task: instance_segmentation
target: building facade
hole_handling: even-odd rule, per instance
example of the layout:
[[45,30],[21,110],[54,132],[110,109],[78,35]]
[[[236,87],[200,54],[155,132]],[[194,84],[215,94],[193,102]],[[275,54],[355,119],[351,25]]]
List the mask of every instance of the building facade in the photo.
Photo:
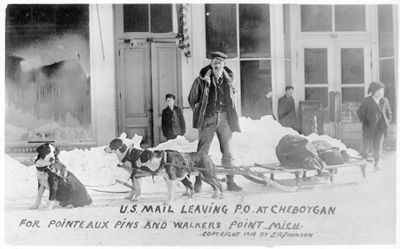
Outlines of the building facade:
[[[191,85],[202,67],[208,64],[210,52],[220,50],[228,55],[227,65],[233,72],[238,93],[236,97],[239,115],[256,119],[266,114],[266,110],[258,108],[268,92],[272,91],[272,108],[276,118],[277,101],[284,93],[285,86],[293,84],[295,91],[294,98],[298,109],[300,101],[320,101],[323,133],[351,142],[360,140],[361,125],[355,113],[366,94],[371,81],[382,81],[386,87],[386,95],[395,114],[397,109],[398,17],[397,5],[307,5],[285,4],[142,4],[96,5],[83,5],[59,6],[43,5],[39,7],[11,5],[7,6],[6,49],[6,147],[11,149],[26,146],[35,142],[52,141],[65,146],[84,146],[103,145],[122,132],[127,132],[129,137],[138,134],[144,137],[143,146],[154,146],[164,140],[161,130],[161,112],[165,105],[165,94],[170,93],[177,95],[177,104],[182,107],[188,129],[186,136],[189,140],[197,139],[197,131],[192,128],[192,113],[187,100]],[[390,134],[395,134],[396,123],[394,119]],[[66,23],[60,21],[68,17],[76,21]],[[26,38],[34,35],[48,38],[36,37],[27,42]],[[53,31],[51,37],[43,27]],[[79,19],[72,16],[79,10]]]

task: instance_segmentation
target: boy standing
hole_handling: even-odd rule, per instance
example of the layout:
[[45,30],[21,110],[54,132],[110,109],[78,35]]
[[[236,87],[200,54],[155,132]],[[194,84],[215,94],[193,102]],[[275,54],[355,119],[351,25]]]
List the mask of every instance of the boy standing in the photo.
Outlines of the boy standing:
[[186,127],[184,118],[181,110],[179,107],[175,106],[175,96],[172,94],[167,94],[166,96],[166,100],[167,106],[162,112],[162,128],[163,134],[166,138],[167,140],[174,139],[179,135],[183,136],[184,135],[186,131]]
[[295,103],[293,97],[294,86],[286,86],[285,91],[285,95],[278,100],[278,114],[279,122],[280,122],[282,126],[292,128],[296,130],[297,128],[297,118],[295,108]]
[[357,112],[359,118],[362,123],[362,138],[360,151],[360,155],[366,159],[369,151],[372,147],[375,164],[374,164],[375,170],[379,170],[379,165],[378,165],[382,151],[384,136],[386,136],[390,122],[392,117],[392,113],[390,108],[388,99],[384,97],[384,84],[380,82],[372,82],[369,87],[368,91],[371,95],[367,97],[363,100],[362,104]]

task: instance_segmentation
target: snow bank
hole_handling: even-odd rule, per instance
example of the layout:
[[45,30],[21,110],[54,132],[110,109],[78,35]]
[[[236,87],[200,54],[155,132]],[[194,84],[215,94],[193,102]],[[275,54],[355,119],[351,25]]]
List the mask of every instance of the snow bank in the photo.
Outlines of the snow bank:
[[[104,147],[99,147],[88,150],[80,150],[76,149],[71,151],[61,151],[59,155],[60,161],[67,166],[68,170],[75,174],[82,183],[87,186],[100,186],[111,185],[115,183],[116,179],[127,180],[130,174],[126,171],[116,166],[118,164],[118,160],[114,154],[109,154],[104,152]],[[37,187],[36,172],[35,166],[25,166],[5,153],[5,178],[7,187],[6,198],[13,198],[29,196],[35,196]]]
[[37,184],[36,171],[35,167],[28,167],[6,154],[4,156],[5,161],[4,165],[5,165],[4,175],[5,179],[5,184],[6,188],[5,195],[6,198],[15,198],[20,197],[33,196],[36,194]]
[[[249,118],[242,117],[239,119],[242,132],[240,133],[234,133],[231,142],[234,159],[234,163],[237,165],[250,165],[256,163],[268,163],[279,162],[275,154],[275,148],[283,136],[288,135],[299,135],[295,130],[286,127],[282,127],[280,123],[272,118],[272,116],[267,115],[258,120],[253,120]],[[183,152],[187,152],[196,151],[198,141],[190,142],[183,137],[179,136],[174,140],[170,140],[157,146],[153,149],[161,149],[159,150],[170,149],[177,150]],[[348,148],[339,140],[330,137],[325,135],[312,134],[306,137],[309,141],[322,140],[328,142],[334,147],[338,147],[344,150]],[[219,164],[220,163],[222,155],[220,151],[218,139],[215,135],[209,151],[209,154],[215,163]]]
[[[290,128],[283,127],[275,120],[270,116],[266,116],[259,120],[240,117],[241,133],[234,133],[231,141],[235,165],[250,165],[256,163],[263,163],[278,162],[275,153],[275,148],[281,138],[285,135],[290,134],[295,135],[299,133]],[[127,180],[129,176],[128,172],[120,168],[116,167],[118,160],[115,154],[104,153],[104,146],[85,150],[61,151],[59,155],[61,162],[65,164],[69,170],[75,174],[85,185],[99,186],[114,184],[116,179]],[[28,192],[31,195],[32,189],[36,189],[36,179],[34,167],[29,168],[19,163],[10,157],[6,155],[6,180],[11,183],[20,182],[20,186],[13,190],[14,194],[13,196],[17,196],[27,189],[25,185],[31,186]],[[171,149],[183,152],[189,152],[196,151],[198,141],[190,142],[185,137],[179,136],[175,140],[170,140],[155,147],[152,149]],[[315,133],[307,137],[310,141],[319,140],[324,140],[341,149],[346,149],[346,146],[340,141],[325,135],[320,136]],[[219,165],[222,156],[220,151],[218,139],[214,137],[209,154],[215,163]],[[131,144],[135,147],[139,148],[142,137],[136,135],[133,139],[123,138],[127,144]]]
[[74,173],[85,185],[97,186],[106,185],[114,184],[116,179],[126,180],[129,176],[128,172],[116,166],[119,162],[115,154],[112,154],[104,152],[104,146],[102,147],[91,148],[90,150],[81,150],[77,149],[70,151],[61,151],[59,155],[60,161],[67,166],[68,170]]

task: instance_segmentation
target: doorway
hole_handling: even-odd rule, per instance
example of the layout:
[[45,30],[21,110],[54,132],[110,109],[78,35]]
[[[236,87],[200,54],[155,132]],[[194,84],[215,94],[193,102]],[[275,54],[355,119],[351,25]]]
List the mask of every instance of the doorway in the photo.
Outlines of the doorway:
[[[135,134],[143,136],[142,147],[150,147],[156,145],[164,140],[161,127],[161,117],[162,111],[165,106],[165,94],[171,93],[178,97],[180,95],[178,91],[178,63],[177,48],[175,42],[158,41],[151,39],[140,39],[136,40],[128,40],[119,44],[118,55],[118,86],[118,133],[126,132],[129,137],[133,137]],[[179,102],[179,97],[176,101]]]
[[[344,138],[351,140],[358,139],[361,133],[361,128],[359,120],[357,116],[357,111],[367,93],[368,86],[372,79],[371,46],[370,40],[364,39],[341,40],[333,39],[317,40],[302,40],[299,46],[299,67],[300,81],[302,92],[299,93],[300,99],[309,100],[320,101],[323,107],[324,119],[324,133],[341,139]],[[330,92],[335,92],[340,94],[340,119],[334,122],[329,119],[329,112],[332,108],[330,98]]]
[[181,105],[180,79],[179,67],[180,63],[178,50],[173,30],[176,22],[176,6],[172,4],[120,4],[114,6],[117,55],[117,93],[118,133],[126,132],[130,138],[136,134],[143,137],[141,146],[145,148],[154,146],[165,140],[162,133],[161,124],[161,117],[162,111],[165,106],[165,95],[172,92],[176,97],[176,105]]

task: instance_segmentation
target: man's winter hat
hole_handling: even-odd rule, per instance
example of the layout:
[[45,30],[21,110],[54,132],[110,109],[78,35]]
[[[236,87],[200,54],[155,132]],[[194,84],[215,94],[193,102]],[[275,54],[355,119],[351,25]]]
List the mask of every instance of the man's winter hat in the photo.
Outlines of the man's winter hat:
[[385,88],[384,84],[380,82],[371,82],[371,83],[368,89],[368,93],[371,93],[369,94],[374,95],[376,91],[377,92],[379,89],[384,88]]
[[211,59],[217,58],[223,60],[227,59],[229,57],[226,54],[218,51],[214,51],[216,52],[212,52],[210,53]]

